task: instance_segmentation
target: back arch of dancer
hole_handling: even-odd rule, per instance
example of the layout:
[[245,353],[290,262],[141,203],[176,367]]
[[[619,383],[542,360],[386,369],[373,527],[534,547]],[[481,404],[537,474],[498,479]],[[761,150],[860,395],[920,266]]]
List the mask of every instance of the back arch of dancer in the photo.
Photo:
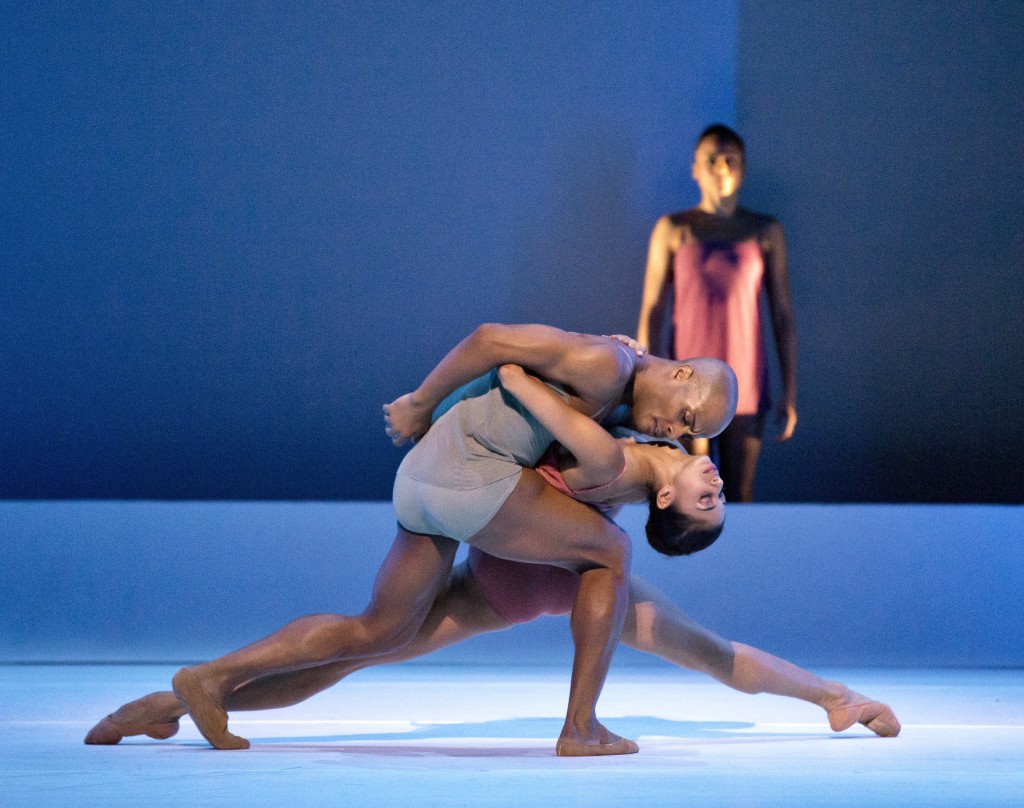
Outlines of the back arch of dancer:
[[[506,364],[520,365],[557,386],[571,408],[594,420],[622,419],[651,435],[667,438],[717,435],[730,420],[736,407],[735,375],[718,360],[695,359],[678,362],[636,353],[617,340],[538,326],[481,325],[448,353],[416,390],[385,406],[386,431],[396,444],[416,440],[397,472],[393,499],[400,528],[377,575],[368,607],[359,615],[318,614],[301,617],[259,641],[210,662],[177,672],[172,687],[204,737],[218,749],[241,749],[250,744],[228,730],[227,702],[232,692],[253,679],[299,671],[349,659],[374,657],[394,652],[412,642],[449,577],[460,540],[496,557],[523,562],[553,564],[579,574],[569,626],[575,647],[566,718],[555,747],[558,755],[633,754],[638,745],[611,732],[597,719],[596,706],[627,613],[631,548],[629,536],[610,520],[553,488],[533,468],[554,437],[522,407],[514,404],[498,382],[496,368]],[[467,392],[431,424],[432,415],[445,398],[463,386]]]
[[[579,575],[561,567],[497,559],[471,546],[467,560],[454,569],[413,641],[403,649],[380,656],[339,661],[299,671],[255,678],[229,693],[224,704],[228,710],[258,710],[290,706],[324,690],[359,669],[411,659],[486,632],[499,631],[544,615],[569,612],[579,584]],[[686,539],[681,553],[701,549],[722,525],[721,480],[707,458],[689,458],[678,445],[637,444],[632,438],[615,440],[592,421],[569,408],[543,384],[514,367],[500,369],[502,384],[563,444],[562,456],[549,455],[541,464],[547,480],[573,496],[599,507],[627,500],[659,456],[678,455],[674,474],[658,476],[666,484],[653,493],[673,497],[685,520],[701,524],[698,543]],[[899,734],[900,725],[892,711],[885,705],[853,692],[841,683],[826,681],[785,661],[747,645],[727,641],[693,622],[659,591],[635,575],[630,578],[628,604],[621,642],[686,668],[703,672],[742,692],[784,695],[814,703],[826,710],[830,726],[838,732],[860,722],[882,737]],[[100,721],[86,737],[86,744],[114,744],[127,736],[144,734],[154,738],[168,738],[175,734],[185,709],[172,691],[160,691],[130,702]],[[658,508],[658,496],[649,496],[653,514]]]

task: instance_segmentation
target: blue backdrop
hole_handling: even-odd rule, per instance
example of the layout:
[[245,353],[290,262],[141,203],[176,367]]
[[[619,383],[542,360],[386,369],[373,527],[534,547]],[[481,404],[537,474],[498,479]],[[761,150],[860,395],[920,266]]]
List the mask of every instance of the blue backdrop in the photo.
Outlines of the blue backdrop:
[[[695,203],[688,163],[695,133],[714,119],[739,124],[750,144],[749,204],[779,215],[789,232],[801,362],[801,422],[794,442],[767,451],[759,491],[767,499],[1020,501],[1022,358],[1017,310],[1023,297],[1021,209],[1012,196],[1022,177],[1021,109],[1023,5],[978,3],[964,20],[956,3],[929,3],[930,14],[877,5],[721,2],[618,3],[479,2],[288,4],[260,0],[245,3],[75,4],[48,2],[0,8],[0,373],[0,498],[165,498],[386,499],[400,455],[381,435],[379,405],[412,387],[452,343],[482,321],[540,321],[597,333],[634,329],[648,232],[659,214]],[[956,444],[981,450],[977,459],[948,460]]]

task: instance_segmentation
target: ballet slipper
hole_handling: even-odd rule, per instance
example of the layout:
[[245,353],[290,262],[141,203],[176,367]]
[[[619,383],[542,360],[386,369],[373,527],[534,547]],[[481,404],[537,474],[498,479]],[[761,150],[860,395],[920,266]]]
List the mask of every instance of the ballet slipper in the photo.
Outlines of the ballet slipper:
[[143,735],[159,740],[165,740],[175,735],[179,729],[178,721],[141,723],[122,721],[118,720],[114,715],[110,714],[97,723],[86,735],[84,743],[92,745],[114,745],[118,743],[125,737]]
[[213,747],[223,750],[238,750],[250,748],[250,741],[233,734],[227,729],[228,714],[202,686],[199,680],[191,670],[184,668],[176,673],[172,680],[172,687],[179,701],[188,711],[194,723],[204,737]]
[[[901,729],[901,724],[889,706],[882,703],[866,699],[849,704],[842,704],[827,711],[830,726],[835,732],[840,732],[858,723],[862,724],[881,737],[897,737]],[[861,698],[857,694],[851,694]]]

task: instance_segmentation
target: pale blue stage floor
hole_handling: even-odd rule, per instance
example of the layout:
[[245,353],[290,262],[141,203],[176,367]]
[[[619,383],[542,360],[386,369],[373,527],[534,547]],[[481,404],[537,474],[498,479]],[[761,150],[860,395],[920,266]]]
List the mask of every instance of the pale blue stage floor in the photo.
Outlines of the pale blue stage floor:
[[302,706],[270,713],[235,715],[232,728],[254,741],[247,752],[218,752],[210,749],[186,719],[178,736],[163,742],[132,738],[115,747],[86,747],[81,740],[91,724],[125,701],[166,685],[174,669],[169,666],[0,666],[0,806],[357,806],[361,808],[423,806],[748,806],[1024,806],[1024,670],[858,668],[817,670],[891,705],[904,724],[900,738],[881,740],[860,726],[838,735],[830,731],[819,708],[779,697],[742,695],[697,675],[662,667],[614,669],[601,699],[601,714],[610,728],[640,741],[639,755],[597,759],[560,759],[552,755],[567,691],[567,672],[553,668],[412,665],[362,672]]

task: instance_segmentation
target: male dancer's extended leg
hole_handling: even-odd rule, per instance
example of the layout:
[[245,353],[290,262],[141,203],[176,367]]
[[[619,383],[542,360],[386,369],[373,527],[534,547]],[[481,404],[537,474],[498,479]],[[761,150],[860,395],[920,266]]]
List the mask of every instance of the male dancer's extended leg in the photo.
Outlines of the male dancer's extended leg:
[[[511,624],[493,612],[466,564],[462,563],[453,570],[447,586],[438,597],[413,641],[397,651],[379,656],[345,660],[300,670],[261,677],[243,684],[226,697],[224,706],[229,712],[280,708],[297,704],[330,687],[352,673],[366,667],[398,662],[417,657],[479,634],[508,628]],[[160,739],[170,738],[178,731],[178,719],[187,713],[172,691],[160,691],[127,703],[94,726],[85,738],[86,744],[116,744],[124,737],[143,734]]]
[[628,603],[628,573],[631,547],[629,537],[618,526],[588,507],[554,490],[534,469],[523,469],[518,485],[488,526],[469,539],[469,543],[492,556],[518,561],[547,563],[579,571],[580,581],[573,603],[570,628],[576,646],[566,720],[556,746],[556,754],[564,756],[627,754],[637,752],[637,745],[608,731],[596,718],[596,705],[620,634]]
[[179,671],[172,680],[174,690],[202,733],[213,746],[222,749],[248,748],[249,742],[228,732],[225,705],[228,695],[244,683],[257,677],[303,669],[339,660],[383,654],[401,647],[413,639],[448,577],[459,544],[450,538],[414,534],[399,528],[398,534],[378,574],[367,610],[355,617],[332,614],[309,615],[296,620],[266,638],[213,661]]
[[682,667],[703,672],[733,688],[749,694],[768,693],[796,698],[815,704],[826,710],[831,728],[841,732],[857,723],[863,724],[880,736],[897,736],[900,731],[900,723],[890,708],[851,690],[841,683],[824,680],[793,664],[753,647],[725,640],[696,623],[676,607],[658,590],[634,575],[631,584],[630,608],[622,635],[622,643],[659,656]]

